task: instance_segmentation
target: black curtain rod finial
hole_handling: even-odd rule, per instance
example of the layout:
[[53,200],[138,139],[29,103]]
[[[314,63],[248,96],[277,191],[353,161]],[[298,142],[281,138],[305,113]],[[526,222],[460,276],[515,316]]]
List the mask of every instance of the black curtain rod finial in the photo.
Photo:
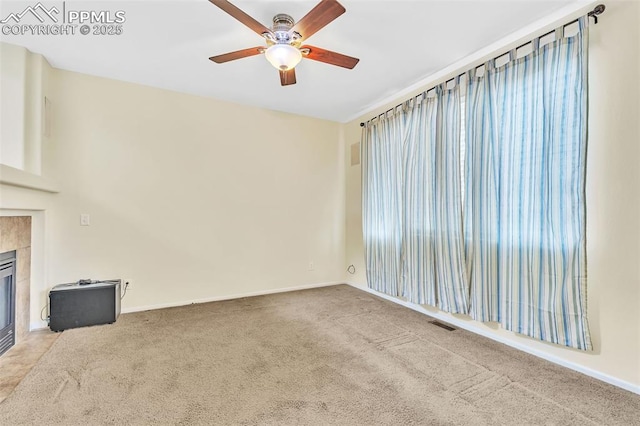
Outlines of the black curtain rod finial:
[[595,7],[592,11],[587,14],[587,16],[592,17],[594,20],[594,24],[598,24],[598,18],[597,16],[601,14],[605,11],[606,8],[604,4],[600,4],[596,6]]
[[363,123],[362,121],[360,124],[360,127],[364,127],[365,125],[364,121]]

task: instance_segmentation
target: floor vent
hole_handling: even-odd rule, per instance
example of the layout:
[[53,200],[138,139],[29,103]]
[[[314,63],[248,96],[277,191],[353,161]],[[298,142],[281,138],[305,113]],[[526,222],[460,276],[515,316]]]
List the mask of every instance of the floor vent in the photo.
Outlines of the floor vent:
[[451,326],[440,322],[436,320],[432,320],[434,321],[428,321],[432,324],[439,327],[444,329],[448,331],[454,331],[457,329]]

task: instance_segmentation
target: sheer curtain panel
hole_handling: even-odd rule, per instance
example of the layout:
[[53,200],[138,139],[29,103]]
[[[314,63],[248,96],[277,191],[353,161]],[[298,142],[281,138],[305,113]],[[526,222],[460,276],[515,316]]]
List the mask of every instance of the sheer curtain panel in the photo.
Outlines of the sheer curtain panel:
[[[363,133],[363,228],[368,282],[371,288],[394,295],[396,291],[413,303],[434,305],[446,312],[468,313],[468,291],[465,277],[460,190],[460,104],[459,85],[452,89],[437,87],[432,96],[423,95],[421,99],[408,102],[390,117],[382,117],[367,125]],[[387,148],[386,135],[395,135],[394,148]],[[387,165],[389,161],[388,154],[393,156],[393,172]],[[382,180],[380,176],[392,176],[393,183]],[[384,130],[393,127],[394,133]],[[393,241],[392,249],[386,241]],[[389,195],[397,188],[399,192]]]
[[370,287],[377,291],[395,296],[400,296],[402,229],[402,208],[401,204],[402,188],[402,134],[401,121],[396,118],[381,117],[375,124],[363,132],[362,145],[362,177],[363,231],[367,280]]
[[532,53],[495,68],[488,62],[481,77],[470,71],[467,85],[466,124],[465,250],[470,286],[470,315],[480,321],[499,321],[504,328],[539,339],[584,350],[592,350],[586,314],[586,274],[585,183],[587,119],[587,53],[588,33],[586,18],[579,19],[579,33],[570,37],[563,37],[562,29],[556,30],[556,40],[540,48],[534,39]]

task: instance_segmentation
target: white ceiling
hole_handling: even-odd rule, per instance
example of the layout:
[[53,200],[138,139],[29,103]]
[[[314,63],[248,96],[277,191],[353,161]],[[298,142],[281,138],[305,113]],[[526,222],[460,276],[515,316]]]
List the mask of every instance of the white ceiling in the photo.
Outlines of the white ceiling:
[[[285,87],[280,86],[278,72],[260,55],[218,65],[208,60],[210,56],[264,44],[261,37],[206,0],[173,0],[169,1],[65,1],[66,10],[123,10],[127,14],[122,35],[103,36],[93,35],[54,36],[2,35],[0,40],[22,46],[44,55],[51,65],[58,68],[249,105],[342,122],[437,71],[556,11],[575,0],[457,1],[386,1],[340,0],[346,9],[345,13],[309,39],[306,43],[360,58],[360,62],[352,71],[305,59],[296,69],[298,84]],[[232,0],[234,4],[269,28],[274,14],[287,13],[297,20],[307,13],[318,1]],[[11,12],[19,12],[38,1],[3,1],[0,5],[0,20]],[[43,1],[44,6],[62,8],[62,1]]]

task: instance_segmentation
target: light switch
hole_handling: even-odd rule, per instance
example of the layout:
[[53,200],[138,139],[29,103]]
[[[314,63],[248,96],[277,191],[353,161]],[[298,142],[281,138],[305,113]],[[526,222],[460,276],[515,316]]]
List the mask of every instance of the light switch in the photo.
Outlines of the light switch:
[[89,226],[90,224],[90,214],[84,213],[83,212],[80,216],[80,225],[83,226]]

